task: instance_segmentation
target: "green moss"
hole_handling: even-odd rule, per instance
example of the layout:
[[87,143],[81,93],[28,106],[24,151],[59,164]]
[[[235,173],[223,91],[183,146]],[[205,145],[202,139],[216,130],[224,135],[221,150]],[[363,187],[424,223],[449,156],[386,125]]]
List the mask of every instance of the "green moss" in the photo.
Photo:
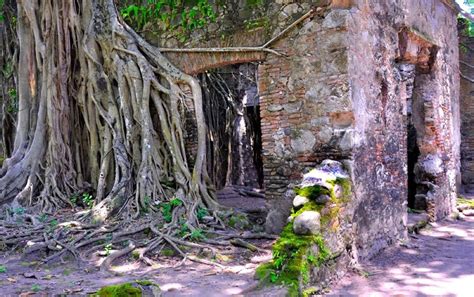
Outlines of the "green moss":
[[[329,250],[325,245],[322,235],[296,235],[293,231],[293,222],[286,225],[272,249],[273,257],[271,262],[263,264],[256,269],[256,277],[265,282],[284,284],[289,288],[289,295],[292,296],[310,295],[312,291],[301,291],[301,288],[310,281],[310,273],[311,267],[318,267],[325,263],[332,256]],[[349,201],[351,196],[351,184],[349,179],[339,179],[325,181],[330,185],[332,185],[331,190],[321,186],[313,186],[295,189],[296,194],[309,198],[311,200],[297,211],[293,210],[291,217],[294,218],[305,211],[317,211],[321,214],[321,224],[323,228],[327,230],[329,224],[335,220],[338,216],[343,204]],[[313,200],[322,195],[330,195],[330,202],[325,205],[318,204]],[[343,194],[336,198],[335,185],[341,185]],[[318,246],[318,253],[313,255],[313,247]]]
[[329,195],[331,194],[330,190],[329,190],[325,188],[317,185],[315,186],[309,186],[301,188],[297,187],[294,190],[296,194],[310,199],[316,199],[318,196],[323,195]]
[[95,296],[104,297],[141,297],[142,295],[142,290],[139,288],[135,287],[131,284],[130,283],[127,283],[123,284],[107,286],[102,288],[97,292]]
[[[326,261],[330,256],[329,250],[325,247],[323,239],[321,235],[306,235],[308,236],[296,235],[293,231],[293,223],[289,223],[281,233],[280,237],[274,245],[272,250],[273,256],[272,262],[264,264],[257,268],[256,275],[259,279],[274,283],[286,285],[289,289],[290,296],[299,296],[301,285],[308,283],[310,278],[310,269],[313,265],[318,267]],[[314,245],[318,245],[319,251],[317,255],[313,255],[311,249]]]
[[138,260],[140,256],[140,251],[136,250],[133,250],[131,254],[133,259]]
[[302,296],[305,297],[312,296],[318,293],[319,289],[320,288],[314,287],[310,287],[306,289],[302,292]]
[[457,204],[460,205],[466,205],[470,208],[474,209],[474,200],[467,199],[460,197],[457,200]]
[[159,287],[158,285],[153,282],[149,280],[136,280],[135,283],[142,286],[154,286]]
[[230,217],[228,221],[228,225],[233,228],[239,229],[240,230],[244,230],[249,228],[250,226],[249,220],[245,214],[237,213]]
[[163,248],[160,253],[161,255],[169,257],[174,256],[176,254],[174,249],[168,248]]

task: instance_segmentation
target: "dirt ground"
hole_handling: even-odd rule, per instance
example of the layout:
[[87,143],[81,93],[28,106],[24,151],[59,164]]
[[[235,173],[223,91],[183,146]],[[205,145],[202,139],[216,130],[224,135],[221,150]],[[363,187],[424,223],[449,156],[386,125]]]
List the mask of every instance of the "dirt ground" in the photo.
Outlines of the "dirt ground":
[[[186,261],[186,265],[175,267],[180,259],[162,257],[159,267],[144,267],[130,258],[114,268],[115,273],[100,272],[94,262],[77,264],[63,263],[46,266],[37,266],[34,261],[21,259],[16,254],[0,253],[0,264],[7,270],[0,274],[1,296],[47,296],[62,294],[70,296],[79,296],[93,293],[103,286],[137,280],[150,280],[160,285],[163,296],[284,296],[285,290],[277,288],[265,288],[259,291],[248,291],[258,283],[253,278],[255,269],[258,265],[271,257],[270,247],[271,242],[260,243],[267,251],[250,252],[244,249],[234,250],[224,270],[217,267]],[[474,217],[467,217],[462,220],[449,220],[429,225],[418,234],[410,236],[410,241],[384,251],[369,262],[363,263],[357,272],[350,272],[326,294],[333,296],[473,296],[474,288]]]
[[335,296],[474,296],[474,217],[466,217],[462,220],[447,220],[429,225],[418,234],[411,236],[409,242],[400,246],[387,249],[369,262],[361,264],[361,269],[358,273],[352,272],[347,274],[339,283],[334,286],[328,295]]

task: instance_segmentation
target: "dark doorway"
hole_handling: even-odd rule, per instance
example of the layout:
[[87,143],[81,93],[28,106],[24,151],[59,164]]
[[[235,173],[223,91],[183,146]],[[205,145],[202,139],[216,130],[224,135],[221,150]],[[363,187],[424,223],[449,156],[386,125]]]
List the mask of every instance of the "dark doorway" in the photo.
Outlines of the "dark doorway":
[[238,187],[250,191],[261,189],[263,185],[263,170],[261,154],[262,146],[261,141],[260,112],[256,73],[256,64],[240,64],[211,70],[199,75],[203,88],[203,94],[204,110],[209,131],[208,144],[208,171],[211,179],[218,190],[228,187]]
[[424,111],[423,102],[423,98],[416,91],[417,78],[416,67],[414,64],[404,63],[399,64],[399,68],[402,80],[405,84],[406,88],[406,93],[407,119],[406,123],[407,131],[407,173],[408,179],[407,183],[408,199],[408,207],[412,209],[418,208],[422,208],[424,207],[419,205],[419,182],[417,174],[417,165],[420,156],[419,139],[420,134],[418,130],[423,128]]

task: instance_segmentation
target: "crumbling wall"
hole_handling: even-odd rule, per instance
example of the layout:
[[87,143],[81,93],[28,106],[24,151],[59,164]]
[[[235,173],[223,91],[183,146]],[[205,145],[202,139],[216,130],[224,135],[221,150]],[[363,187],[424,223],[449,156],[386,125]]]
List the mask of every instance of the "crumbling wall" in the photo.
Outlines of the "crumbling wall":
[[[356,237],[354,248],[359,257],[370,257],[384,247],[404,237],[406,230],[407,176],[407,81],[402,78],[399,67],[401,62],[419,63],[419,60],[410,61],[409,57],[404,57],[400,45],[401,30],[407,29],[423,40],[437,47],[437,51],[425,77],[425,82],[418,81],[423,87],[420,91],[425,106],[430,106],[429,112],[423,120],[425,133],[429,135],[423,144],[425,154],[421,157],[434,159],[436,187],[431,198],[433,203],[433,219],[438,219],[448,215],[453,208],[456,191],[456,180],[459,167],[459,138],[458,65],[456,21],[456,13],[441,1],[435,0],[409,1],[380,1],[356,1],[348,19],[349,37],[349,77],[355,117],[354,154],[353,182],[358,205],[354,215]],[[422,46],[415,50],[415,55],[422,53]],[[414,48],[408,47],[408,52]],[[417,82],[415,78],[415,93]]]
[[283,228],[291,208],[291,195],[284,195],[290,186],[300,180],[305,170],[314,167],[318,162],[329,158],[339,160],[348,158],[350,154],[353,119],[352,106],[350,99],[347,72],[347,32],[345,24],[346,11],[336,10],[329,12],[323,12],[293,31],[285,38],[276,43],[274,47],[286,53],[289,57],[282,57],[271,55],[261,64],[258,71],[261,106],[263,159],[266,196],[270,206],[270,212],[267,221],[267,232],[279,232]]
[[[474,79],[474,69],[472,66],[474,59],[474,37],[461,37],[460,54],[460,60],[461,72],[466,78],[461,78],[461,93],[460,97],[461,105],[461,112],[462,124],[461,128],[462,142],[461,147],[462,155],[462,181],[468,191],[474,191],[474,108],[474,83],[468,80],[469,78]],[[465,63],[470,64],[471,66],[466,65]]]
[[[356,0],[349,9],[329,9],[317,1],[290,1],[271,1],[270,8],[277,8],[271,15],[266,31],[273,36],[312,7],[316,13],[291,30],[271,47],[286,55],[280,56],[267,53],[258,69],[264,174],[264,182],[270,213],[267,219],[267,232],[278,232],[282,230],[291,209],[292,188],[308,170],[325,159],[341,160],[350,173],[353,185],[353,195],[349,207],[355,210],[353,223],[341,223],[353,229],[353,250],[355,257],[370,257],[386,246],[405,237],[407,205],[407,161],[408,99],[413,96],[423,110],[415,114],[413,120],[417,125],[420,156],[416,165],[420,173],[420,183],[426,182],[425,198],[433,221],[446,216],[453,208],[460,167],[460,123],[458,93],[459,75],[456,23],[456,12],[442,0],[384,0]],[[214,60],[203,56],[210,67],[232,62],[226,58]],[[415,77],[406,77],[404,65],[412,65],[416,70]]]

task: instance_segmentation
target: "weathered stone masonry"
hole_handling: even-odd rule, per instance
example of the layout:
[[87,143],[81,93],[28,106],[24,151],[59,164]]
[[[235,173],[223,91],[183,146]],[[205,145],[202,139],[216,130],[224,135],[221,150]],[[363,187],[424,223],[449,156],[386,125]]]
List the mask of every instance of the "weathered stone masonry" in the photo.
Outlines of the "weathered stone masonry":
[[259,69],[264,167],[267,198],[270,202],[269,229],[279,228],[277,223],[286,215],[284,211],[289,203],[284,196],[288,185],[298,180],[304,171],[323,159],[330,158],[342,160],[351,165],[354,188],[354,249],[362,257],[371,256],[384,247],[404,237],[406,228],[407,180],[407,82],[401,78],[400,64],[413,64],[418,68],[413,91],[417,101],[422,103],[424,110],[417,122],[421,124],[418,140],[421,152],[417,166],[419,173],[419,183],[427,187],[421,195],[426,196],[429,211],[433,220],[439,219],[449,214],[453,208],[459,169],[459,117],[456,12],[439,0],[423,1],[357,1],[350,10],[332,10],[322,20],[314,19],[276,45],[291,52],[291,59],[268,57]]
[[[461,95],[460,99],[461,103],[461,115],[462,121],[461,132],[462,142],[461,146],[462,176],[462,181],[466,188],[465,190],[474,191],[474,111],[474,84],[466,79],[461,79]],[[474,60],[474,37],[462,37],[461,42],[465,45],[461,45],[460,56],[459,60],[472,65]],[[466,76],[472,78],[474,77],[474,68],[468,66],[468,65],[462,63],[460,64],[462,73]]]
[[[425,110],[424,123],[426,137],[422,140],[420,161],[426,158],[434,158],[438,162],[440,171],[435,173],[433,179],[436,188],[431,199],[433,203],[433,219],[439,219],[449,214],[452,209],[456,193],[456,180],[459,167],[459,144],[458,61],[456,22],[456,13],[441,1],[433,0],[420,1],[360,1],[347,21],[350,32],[349,64],[350,82],[356,122],[354,142],[354,179],[355,193],[359,203],[354,215],[356,230],[356,244],[360,249],[362,255],[370,256],[384,246],[402,237],[405,227],[407,187],[406,142],[406,117],[407,111],[405,82],[400,81],[397,62],[405,60],[400,49],[400,30],[407,28],[426,41],[438,47],[428,74],[419,80],[415,79],[415,93],[423,97],[424,105],[431,108]],[[421,54],[422,47],[416,49],[415,54]]]
[[259,68],[259,92],[261,100],[262,140],[266,196],[271,206],[267,224],[269,232],[275,232],[282,228],[288,214],[290,199],[282,201],[289,184],[294,183],[301,179],[303,173],[323,160],[328,158],[340,160],[350,157],[353,116],[349,93],[347,70],[347,31],[345,27],[345,17],[348,12],[336,10],[331,12],[324,18],[315,17],[274,46],[289,54],[290,58],[269,56]]
[[[262,136],[264,183],[270,212],[267,219],[267,231],[278,232],[286,224],[294,194],[292,190],[306,172],[325,159],[340,160],[351,175],[352,197],[345,206],[338,221],[340,230],[344,230],[344,245],[337,248],[356,258],[367,258],[406,236],[408,185],[408,149],[407,145],[409,121],[416,130],[414,141],[419,153],[411,167],[416,197],[424,202],[432,220],[442,219],[453,210],[456,196],[456,187],[460,180],[460,159],[459,70],[456,13],[449,5],[450,1],[438,0],[357,0],[347,9],[315,8],[317,13],[292,30],[271,46],[287,56],[270,55],[239,58],[236,62],[262,60],[258,73]],[[273,35],[306,11],[309,4],[318,6],[312,1],[277,1],[279,5],[278,20],[283,14],[288,20],[274,30]],[[233,63],[230,58],[209,59],[209,67]]]

